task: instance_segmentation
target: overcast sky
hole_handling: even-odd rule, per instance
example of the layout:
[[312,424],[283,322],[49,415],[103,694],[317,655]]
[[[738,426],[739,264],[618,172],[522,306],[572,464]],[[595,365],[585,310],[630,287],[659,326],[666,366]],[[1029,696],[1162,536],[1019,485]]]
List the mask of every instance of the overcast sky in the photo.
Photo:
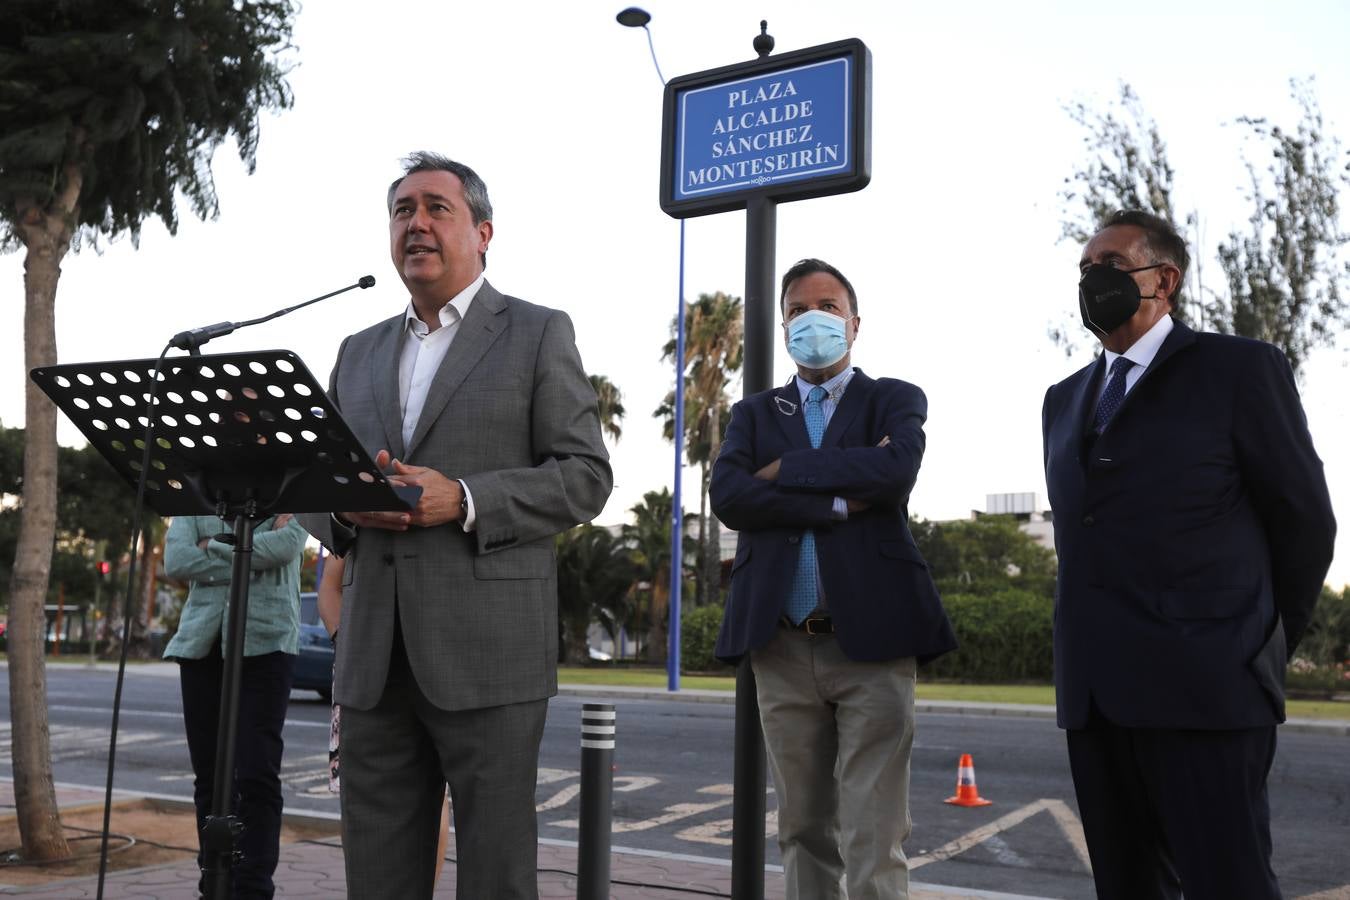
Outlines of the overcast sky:
[[[776,273],[803,256],[818,256],[842,268],[858,289],[862,322],[853,362],[872,375],[900,377],[920,385],[929,397],[928,448],[910,512],[933,520],[968,516],[990,493],[1035,492],[1045,506],[1039,415],[1045,388],[1091,360],[1088,340],[1070,359],[1046,337],[1047,326],[1076,318],[1076,246],[1060,241],[1058,190],[1084,152],[1081,133],[1062,108],[1080,98],[1103,107],[1129,81],[1161,128],[1174,167],[1178,209],[1200,211],[1208,244],[1197,252],[1214,277],[1213,243],[1246,218],[1242,114],[1295,124],[1287,79],[1311,76],[1330,129],[1350,143],[1350,8],[1341,2],[930,3],[834,1],[829,3],[657,0],[646,5],[661,67],[667,78],[750,59],[760,18],[767,18],[779,53],[854,36],[869,45],[873,64],[872,182],[863,192],[779,206]],[[249,178],[229,146],[214,160],[221,217],[201,224],[184,204],[177,237],[148,221],[138,251],[126,239],[67,258],[57,298],[60,361],[155,356],[170,335],[185,328],[260,315],[374,274],[378,285],[213,343],[208,352],[288,347],[323,381],[343,336],[400,310],[408,299],[388,260],[384,191],[405,153],[419,148],[442,151],[475,167],[488,183],[496,214],[488,276],[497,289],[569,312],[586,367],[620,385],[629,415],[613,455],[617,486],[599,523],[621,522],[643,493],[672,483],[672,452],[652,417],[673,377],[658,358],[676,307],[678,224],[657,205],[662,93],[643,32],[616,25],[617,2],[463,4],[311,0],[296,19],[292,110],[263,118],[257,172]],[[1350,517],[1350,338],[1318,353],[1305,366],[1304,402],[1339,514]],[[689,219],[685,294],[744,291],[744,214]],[[0,379],[0,423],[22,425],[22,253],[0,257],[0,352],[12,361]],[[1350,530],[1343,527],[1331,583],[1350,582]],[[793,368],[780,345],[774,380],[787,379]],[[81,442],[63,420],[61,442]],[[693,486],[684,505],[698,508]]]

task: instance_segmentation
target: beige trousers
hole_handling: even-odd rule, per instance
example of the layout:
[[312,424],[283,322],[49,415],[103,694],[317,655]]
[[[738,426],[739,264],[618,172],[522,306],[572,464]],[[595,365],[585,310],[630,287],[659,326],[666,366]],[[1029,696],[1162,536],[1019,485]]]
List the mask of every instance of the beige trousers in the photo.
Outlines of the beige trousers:
[[787,900],[908,900],[908,863],[901,846],[911,830],[908,802],[910,760],[914,730],[915,659],[911,657],[883,662],[857,662],[846,658],[833,635],[811,635],[781,626],[769,644],[751,655],[770,769],[777,796],[779,841],[785,872]]

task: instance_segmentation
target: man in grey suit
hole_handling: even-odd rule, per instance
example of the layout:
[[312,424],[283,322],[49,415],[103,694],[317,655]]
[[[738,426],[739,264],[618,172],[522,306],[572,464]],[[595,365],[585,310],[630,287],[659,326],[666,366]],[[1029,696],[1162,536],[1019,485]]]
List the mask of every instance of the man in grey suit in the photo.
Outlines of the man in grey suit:
[[357,437],[394,481],[423,489],[416,508],[406,512],[345,512],[306,518],[311,531],[345,559],[343,611],[333,696],[343,707],[341,744],[343,839],[350,897],[430,898],[441,799],[446,783],[451,793],[457,846],[457,896],[472,898],[536,898],[537,829],[534,804],[537,763],[548,698],[556,692],[557,615],[554,535],[599,513],[612,488],[612,475],[601,436],[595,397],[575,346],[573,328],[566,314],[500,294],[482,277],[493,229],[486,187],[471,168],[434,154],[417,152],[388,191],[391,256],[412,300],[405,311],[344,340],[331,376],[330,395]]

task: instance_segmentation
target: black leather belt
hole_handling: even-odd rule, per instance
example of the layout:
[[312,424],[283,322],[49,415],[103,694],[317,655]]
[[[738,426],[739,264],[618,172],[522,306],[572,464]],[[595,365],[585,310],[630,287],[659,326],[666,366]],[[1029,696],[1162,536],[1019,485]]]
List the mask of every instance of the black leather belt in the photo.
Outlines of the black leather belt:
[[832,634],[836,631],[832,619],[828,616],[809,616],[798,623],[794,623],[786,616],[782,616],[780,620],[782,625],[791,629],[804,632],[811,635],[821,635]]

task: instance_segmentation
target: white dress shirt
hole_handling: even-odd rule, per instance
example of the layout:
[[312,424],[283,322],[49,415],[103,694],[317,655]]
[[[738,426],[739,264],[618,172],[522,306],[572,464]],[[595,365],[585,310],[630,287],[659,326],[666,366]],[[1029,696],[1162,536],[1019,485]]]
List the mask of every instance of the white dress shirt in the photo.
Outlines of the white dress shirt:
[[[447,302],[438,312],[440,327],[433,331],[421,320],[410,300],[405,317],[405,336],[399,366],[399,382],[403,445],[406,452],[419,421],[428,392],[474,297],[485,280],[481,272],[477,279]],[[460,481],[467,503],[466,517],[462,525],[465,532],[474,530],[475,513],[472,498],[466,485]]]
[[1104,349],[1105,363],[1104,375],[1097,386],[1093,410],[1100,400],[1109,380],[1109,373],[1117,358],[1123,356],[1136,364],[1126,372],[1124,390],[1127,395],[1156,356],[1167,335],[1172,331],[1174,324],[1171,315],[1165,315],[1147,332],[1142,336],[1121,355]]

